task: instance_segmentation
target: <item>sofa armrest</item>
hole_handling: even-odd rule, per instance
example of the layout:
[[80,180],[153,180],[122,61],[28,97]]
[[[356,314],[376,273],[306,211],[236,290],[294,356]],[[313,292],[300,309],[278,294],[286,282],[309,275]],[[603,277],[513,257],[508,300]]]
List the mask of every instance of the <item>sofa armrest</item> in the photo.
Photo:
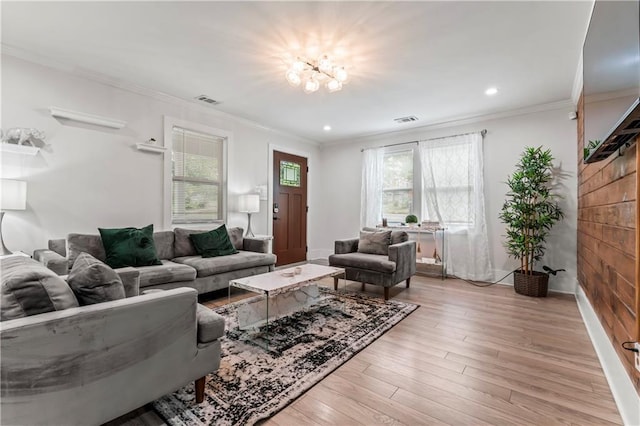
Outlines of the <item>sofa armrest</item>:
[[248,251],[260,253],[269,253],[269,240],[265,238],[258,238],[244,237],[243,242],[243,250]]
[[348,253],[357,252],[359,239],[355,238],[356,239],[350,239],[336,240],[335,243],[334,250],[335,254],[344,254]]
[[127,298],[139,295],[140,283],[140,272],[136,269],[132,267],[124,267],[122,268],[115,269],[115,271],[119,276],[123,283],[125,291],[125,295]]
[[216,340],[224,335],[225,326],[225,322],[224,318],[210,309],[198,303],[196,312],[197,324],[197,337],[198,343],[208,343]]
[[408,278],[414,275],[416,270],[416,241],[406,241],[406,242],[390,245],[388,251],[390,260],[396,263],[396,274],[399,278],[401,280]]
[[[99,397],[109,398],[119,404],[135,396],[134,407],[140,406],[138,394],[120,389],[124,385],[138,386],[136,381],[129,381],[132,376],[153,377],[156,371],[164,371],[157,380],[144,384],[145,388],[154,389],[146,396],[151,400],[170,391],[173,382],[176,388],[197,377],[183,377],[198,350],[196,339],[196,317],[197,291],[189,288],[180,288],[157,293],[30,316],[0,323],[0,345],[2,352],[1,372],[3,383],[3,420],[15,424],[20,419],[41,417],[51,424],[65,424],[64,417],[43,417],[51,414],[46,409],[42,415],[27,412],[40,402],[52,407],[68,405],[68,400],[73,394],[79,407],[92,407]],[[24,404],[25,399],[36,405]],[[123,392],[115,398],[113,392]]]
[[62,256],[54,251],[47,249],[36,249],[33,254],[33,258],[58,275],[64,275],[68,274],[68,259]]

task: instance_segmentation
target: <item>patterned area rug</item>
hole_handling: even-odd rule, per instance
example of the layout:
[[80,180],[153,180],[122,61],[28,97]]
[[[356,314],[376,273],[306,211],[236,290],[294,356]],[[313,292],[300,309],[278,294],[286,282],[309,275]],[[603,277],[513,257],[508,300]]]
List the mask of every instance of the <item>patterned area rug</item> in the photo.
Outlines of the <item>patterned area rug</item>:
[[187,386],[154,402],[154,409],[172,426],[211,425],[250,425],[275,414],[415,310],[419,306],[391,300],[386,302],[380,298],[373,298],[357,293],[337,294],[321,287],[327,296],[318,306],[275,321],[270,324],[270,343],[268,353],[264,348],[264,342],[254,340],[244,333],[237,331],[237,320],[233,305],[225,306],[214,310],[226,318],[226,335],[222,340],[222,356],[220,368],[216,373],[207,376],[204,402],[196,405],[193,385]]

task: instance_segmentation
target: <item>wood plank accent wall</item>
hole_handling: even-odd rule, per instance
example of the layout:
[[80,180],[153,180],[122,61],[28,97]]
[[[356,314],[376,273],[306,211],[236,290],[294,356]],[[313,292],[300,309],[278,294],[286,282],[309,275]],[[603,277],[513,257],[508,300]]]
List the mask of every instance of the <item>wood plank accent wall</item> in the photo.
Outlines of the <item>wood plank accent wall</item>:
[[590,164],[583,164],[584,129],[583,114],[583,100],[581,96],[578,107],[578,223],[578,280],[590,301],[639,394],[640,390],[640,374],[635,370],[633,353],[620,348],[622,342],[640,339],[638,297],[637,208],[638,173],[637,142],[622,155],[614,154],[608,159]]

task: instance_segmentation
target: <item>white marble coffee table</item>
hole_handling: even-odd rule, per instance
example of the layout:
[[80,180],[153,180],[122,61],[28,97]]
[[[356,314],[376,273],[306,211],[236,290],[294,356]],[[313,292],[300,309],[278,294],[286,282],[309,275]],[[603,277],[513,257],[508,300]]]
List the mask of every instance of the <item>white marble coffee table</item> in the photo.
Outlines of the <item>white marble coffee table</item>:
[[[270,321],[293,313],[314,306],[324,298],[319,291],[316,281],[324,278],[345,276],[345,269],[313,264],[306,264],[301,266],[284,269],[234,280],[229,282],[229,302],[230,298],[231,287],[239,288],[263,295],[264,297],[250,302],[237,304],[237,311],[238,325],[241,330],[257,329],[265,324],[267,347],[269,342],[268,325]],[[299,274],[294,273],[295,269],[299,269]]]

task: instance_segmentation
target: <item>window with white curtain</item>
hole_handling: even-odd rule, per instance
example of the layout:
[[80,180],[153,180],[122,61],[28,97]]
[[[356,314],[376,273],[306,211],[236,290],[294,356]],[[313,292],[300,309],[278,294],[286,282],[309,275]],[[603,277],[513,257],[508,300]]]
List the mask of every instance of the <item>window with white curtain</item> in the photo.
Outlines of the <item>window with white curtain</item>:
[[171,202],[171,223],[203,223],[223,220],[224,173],[224,146],[225,138],[173,126],[171,134],[172,141],[171,162],[172,175]]
[[383,168],[382,211],[382,216],[393,222],[404,222],[407,215],[414,213],[414,194],[418,192],[414,190],[414,154],[413,149],[405,150],[400,151],[388,152],[384,153]]
[[[468,227],[473,226],[475,219],[475,215],[473,191],[473,175],[474,169],[470,139],[459,138],[450,140],[437,140],[423,148],[423,155],[427,158],[424,167],[425,179],[424,192],[425,204],[422,214],[424,220],[444,222],[447,226]],[[429,201],[437,198],[437,208]]]
[[370,148],[363,151],[361,201],[361,225],[369,227],[378,225],[383,217],[403,222],[408,213],[416,214],[421,220],[436,221],[446,228],[446,245],[447,273],[466,279],[479,280],[490,280],[494,278],[489,253],[484,204],[483,173],[483,133],[478,132],[422,141],[415,147],[400,146],[391,148]]

